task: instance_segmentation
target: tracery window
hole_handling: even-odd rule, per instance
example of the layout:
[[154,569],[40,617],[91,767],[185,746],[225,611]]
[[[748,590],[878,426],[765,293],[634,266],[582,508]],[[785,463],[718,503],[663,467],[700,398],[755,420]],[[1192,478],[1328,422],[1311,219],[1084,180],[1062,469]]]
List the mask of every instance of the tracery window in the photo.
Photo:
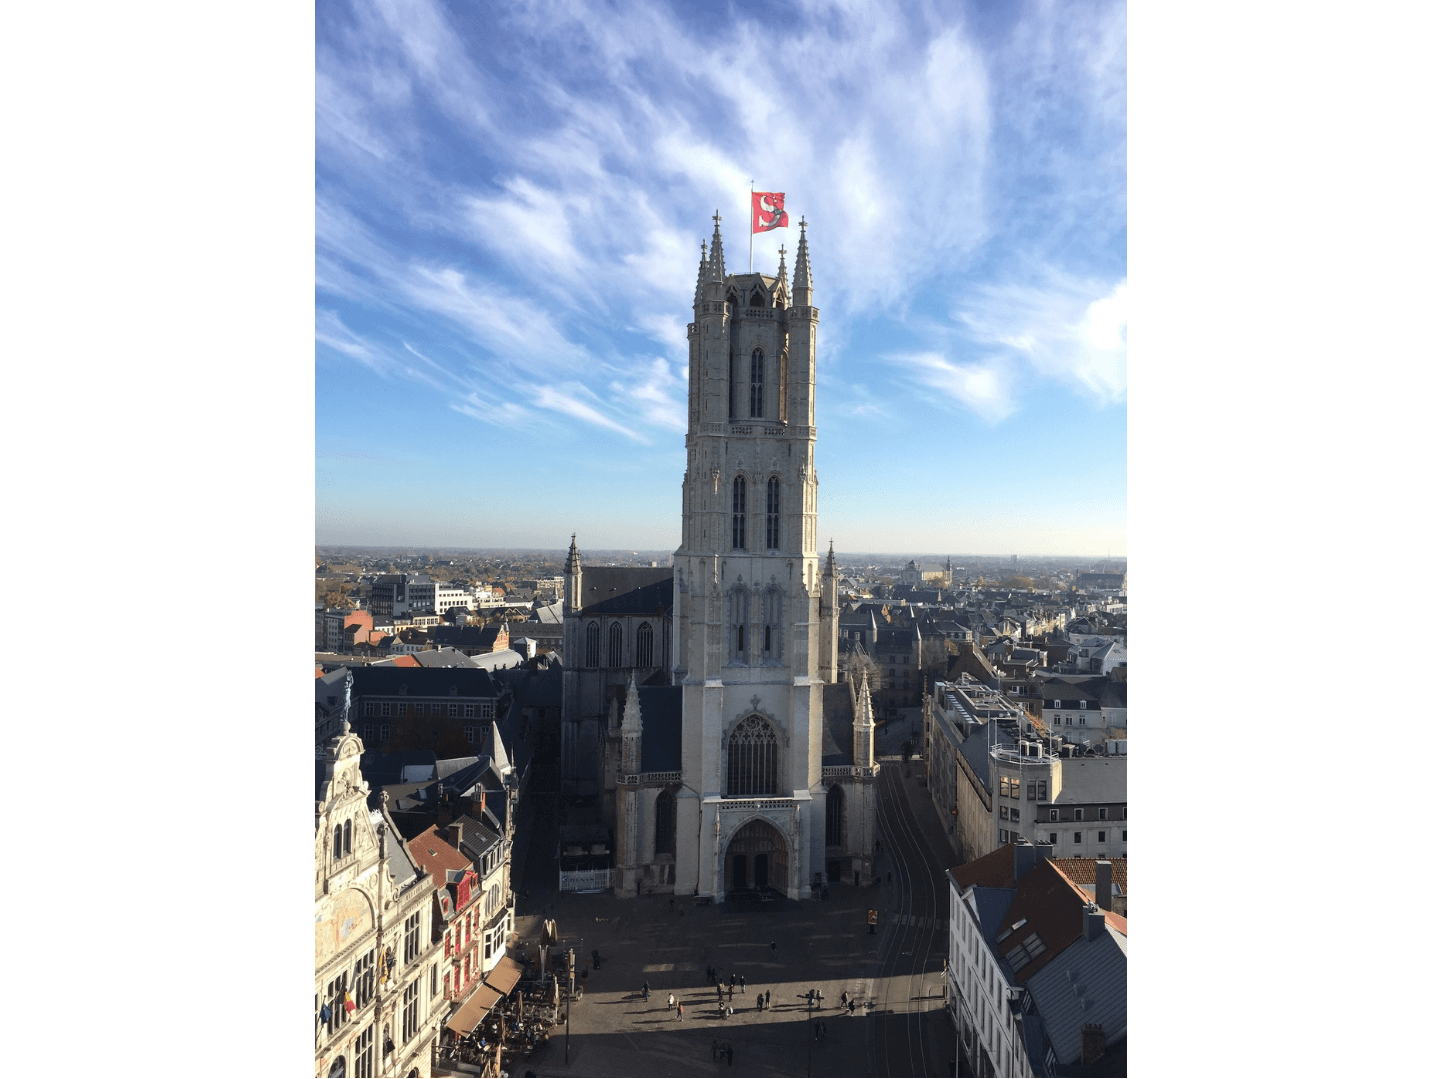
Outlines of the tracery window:
[[747,654],[747,631],[749,619],[749,594],[744,586],[739,585],[728,595],[728,632],[731,662],[745,664],[749,662]]
[[780,500],[779,479],[773,476],[767,482],[766,527],[766,546],[768,550],[779,549],[779,522],[780,518],[779,509]]
[[732,531],[733,549],[746,549],[746,485],[744,477],[738,475],[733,482],[733,510]]
[[764,355],[762,349],[758,348],[753,351],[751,359],[750,400],[750,417],[760,419],[763,415],[764,393]]
[[620,623],[613,623],[608,633],[608,666],[612,668],[619,668],[623,666],[622,660],[623,656],[623,633]]
[[840,785],[833,785],[828,792],[826,800],[826,827],[825,844],[829,847],[842,847],[846,846],[845,833],[845,795]]
[[636,667],[651,667],[653,663],[653,632],[649,622],[644,622],[637,631],[636,650]]
[[778,762],[778,740],[774,730],[764,717],[752,714],[740,721],[729,736],[727,746],[727,797],[766,797],[777,794]]
[[587,624],[585,640],[585,667],[594,668],[599,666],[599,649],[600,635],[599,626],[595,621]]

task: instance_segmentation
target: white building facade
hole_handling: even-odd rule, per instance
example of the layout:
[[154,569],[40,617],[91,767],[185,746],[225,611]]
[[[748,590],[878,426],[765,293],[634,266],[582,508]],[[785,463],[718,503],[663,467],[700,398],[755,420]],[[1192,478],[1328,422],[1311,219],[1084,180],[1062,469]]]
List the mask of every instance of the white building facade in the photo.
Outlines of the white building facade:
[[726,273],[717,214],[709,255],[703,245],[689,338],[689,404],[682,540],[674,556],[673,683],[682,687],[682,766],[676,797],[676,893],[724,898],[728,892],[773,888],[794,899],[819,886],[830,856],[844,847],[853,873],[870,875],[875,765],[869,697],[843,726],[847,764],[824,767],[823,688],[837,681],[837,615],[835,562],[818,558],[814,407],[818,309],[812,305],[812,281],[803,220],[794,279],[787,283],[784,251],[777,275]]

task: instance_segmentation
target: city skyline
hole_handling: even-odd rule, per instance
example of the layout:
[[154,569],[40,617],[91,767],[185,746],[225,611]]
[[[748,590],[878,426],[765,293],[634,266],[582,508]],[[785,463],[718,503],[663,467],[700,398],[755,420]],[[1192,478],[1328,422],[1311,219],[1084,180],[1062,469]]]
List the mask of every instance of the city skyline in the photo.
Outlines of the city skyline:
[[778,29],[752,4],[717,13],[625,2],[604,20],[577,6],[502,13],[483,35],[455,6],[416,4],[402,16],[386,5],[321,6],[317,26],[316,541],[321,544],[559,548],[574,531],[592,548],[672,549],[679,540],[686,383],[686,337],[699,248],[719,207],[728,269],[746,268],[748,188],[785,191],[793,227],[756,236],[755,269],[774,274],[781,243],[792,253],[805,214],[821,322],[817,391],[819,531],[848,550],[882,553],[964,549],[1030,556],[1126,557],[1125,6],[905,9],[878,3],[856,13],[801,7]]

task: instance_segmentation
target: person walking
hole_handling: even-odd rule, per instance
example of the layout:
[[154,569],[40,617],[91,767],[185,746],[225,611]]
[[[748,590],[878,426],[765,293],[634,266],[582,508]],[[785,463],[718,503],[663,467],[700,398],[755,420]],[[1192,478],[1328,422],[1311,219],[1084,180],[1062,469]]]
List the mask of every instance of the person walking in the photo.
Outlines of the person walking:
[[848,1006],[848,1010],[850,1015],[854,1016],[855,1011],[856,1007],[856,1003],[854,999],[849,1002]]
[[668,1010],[674,1010],[676,1006],[676,1000],[674,994],[668,993],[667,1004]]
[[746,988],[746,984],[744,975],[742,975],[739,980],[740,988],[744,992]]
[[736,981],[736,974],[733,972],[730,977],[730,986],[734,988]]
[[843,990],[840,996],[841,1007],[845,1008],[847,1004],[848,998],[847,992]]
[[677,1020],[680,1021],[684,1019],[684,1005],[679,1000],[676,1007],[677,1015]]
[[734,1000],[735,988],[734,981],[728,989],[728,1000]]
[[824,1043],[827,1031],[827,1025],[824,1019],[820,1023],[820,1033],[822,1042]]
[[717,1062],[719,1047],[717,1039],[713,1038],[711,1050],[711,1055],[713,1063]]
[[650,993],[648,985],[644,985],[641,994],[644,1003],[648,1003]]
[[764,995],[758,992],[757,1001],[757,1009],[759,1013],[764,1010]]
[[777,946],[774,938],[771,942],[770,947],[774,955],[777,949]]
[[769,989],[765,993],[765,1005],[768,1010],[770,1005],[770,1000],[771,994]]
[[734,1050],[728,1041],[726,1048],[727,1065],[731,1067],[734,1063]]

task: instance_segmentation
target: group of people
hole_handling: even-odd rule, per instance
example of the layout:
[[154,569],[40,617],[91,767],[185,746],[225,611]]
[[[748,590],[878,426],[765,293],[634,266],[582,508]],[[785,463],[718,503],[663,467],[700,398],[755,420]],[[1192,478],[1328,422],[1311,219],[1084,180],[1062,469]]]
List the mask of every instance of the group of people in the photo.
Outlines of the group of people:
[[724,1062],[729,1065],[734,1064],[734,1052],[732,1047],[729,1042],[723,1042],[713,1039],[712,1048],[712,1057],[713,1063],[717,1063]]

